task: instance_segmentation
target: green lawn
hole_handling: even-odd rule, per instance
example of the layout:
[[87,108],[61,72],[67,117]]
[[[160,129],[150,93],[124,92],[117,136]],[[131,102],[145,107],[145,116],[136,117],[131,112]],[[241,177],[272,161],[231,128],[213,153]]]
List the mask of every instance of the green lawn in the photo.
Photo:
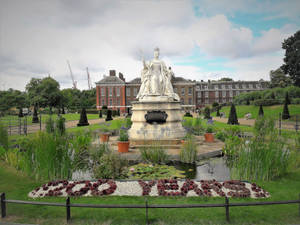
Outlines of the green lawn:
[[[8,115],[7,116],[1,117],[0,120],[6,123],[11,123],[11,125],[17,125],[19,124],[19,120],[18,116]],[[79,120],[80,118],[80,114],[78,113],[71,113],[69,114],[62,114],[62,116],[67,120],[65,121]],[[97,114],[87,114],[87,118],[90,119],[99,119],[99,115]],[[50,116],[49,114],[42,114],[42,123],[45,123],[46,121]],[[32,124],[32,116],[26,116],[28,125]],[[52,117],[55,121],[57,117],[57,114],[53,114]],[[22,120],[23,122],[23,119],[26,117],[23,117]]]
[[[257,118],[259,109],[259,106],[249,105],[237,105],[236,108],[238,118],[244,118],[246,114],[250,112],[252,114],[252,118]],[[281,114],[283,110],[283,105],[275,105],[273,106],[265,106],[263,107],[264,113],[265,116],[274,118],[274,119],[278,118],[280,112]],[[300,115],[300,105],[289,105],[289,111],[290,115],[294,115],[296,114]],[[230,116],[229,115],[230,110],[230,106],[226,106],[221,108],[220,112],[225,112],[226,117]],[[216,112],[215,112],[211,114],[213,117],[216,116]]]
[[[230,214],[231,224],[294,224],[299,223],[298,205],[293,204],[289,205],[262,206],[252,207],[234,207],[230,208]],[[152,224],[226,224],[224,208],[212,208],[200,209],[149,209],[149,218]],[[145,224],[145,209],[100,209],[78,208],[71,208],[72,224],[80,224],[84,225],[89,224]],[[56,224],[65,224],[66,209],[57,207],[7,204],[7,218],[1,221],[8,221],[21,223]],[[43,182],[36,182],[21,174],[1,161],[0,164],[0,192],[5,192],[7,199],[33,200],[27,197],[28,192],[41,185]],[[271,196],[267,201],[287,200],[298,199],[300,190],[300,170],[292,172],[285,177],[271,182],[259,182],[257,183],[270,192]],[[71,202],[75,203],[102,204],[145,204],[145,197],[107,197],[71,198]],[[172,204],[223,203],[224,199],[220,198],[182,197],[148,197],[148,204]],[[46,198],[32,201],[65,202],[64,198],[56,198]],[[243,199],[230,199],[230,202],[244,202],[263,201],[265,200]]]

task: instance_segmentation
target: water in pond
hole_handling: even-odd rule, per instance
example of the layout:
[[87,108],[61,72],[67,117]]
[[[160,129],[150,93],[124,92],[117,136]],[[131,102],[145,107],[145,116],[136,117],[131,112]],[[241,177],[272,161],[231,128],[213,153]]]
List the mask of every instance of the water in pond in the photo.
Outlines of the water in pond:
[[226,166],[225,159],[222,157],[216,157],[218,158],[213,158],[204,160],[199,163],[196,165],[181,163],[170,163],[170,165],[172,165],[176,167],[176,168],[180,170],[185,171],[186,178],[200,180],[209,180],[214,179],[220,181],[230,180],[230,171],[228,167]]

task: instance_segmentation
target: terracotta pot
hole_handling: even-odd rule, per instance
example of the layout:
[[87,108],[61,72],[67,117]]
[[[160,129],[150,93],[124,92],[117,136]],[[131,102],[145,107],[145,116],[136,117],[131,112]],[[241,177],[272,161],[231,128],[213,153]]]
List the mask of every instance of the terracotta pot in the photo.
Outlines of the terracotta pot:
[[205,142],[214,142],[214,137],[213,133],[206,133],[204,134],[205,140]]
[[181,144],[184,144],[185,142],[185,140],[181,140]]
[[100,137],[101,142],[105,143],[109,141],[109,138],[110,134],[108,133],[102,133],[101,132]]
[[118,152],[123,153],[127,153],[129,150],[129,141],[119,141],[118,144]]

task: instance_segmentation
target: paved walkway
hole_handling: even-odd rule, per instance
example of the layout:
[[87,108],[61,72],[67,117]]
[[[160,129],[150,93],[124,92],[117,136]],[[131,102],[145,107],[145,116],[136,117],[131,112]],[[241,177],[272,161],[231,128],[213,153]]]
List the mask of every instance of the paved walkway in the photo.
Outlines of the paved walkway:
[[[216,140],[212,143],[206,143],[203,136],[197,136],[196,138],[197,152],[197,156],[198,160],[205,158],[208,158],[221,155],[222,153],[222,149],[224,145],[224,143],[219,140],[215,139]],[[141,161],[141,156],[140,152],[138,148],[130,148],[128,153],[120,153],[122,157],[126,158],[130,161]],[[181,149],[181,145],[178,149],[178,145],[177,148],[171,149],[173,148],[168,148],[164,149],[166,150],[170,160],[179,161],[179,156]],[[116,152],[118,151],[117,142],[118,136],[111,136],[108,143],[111,149]],[[93,143],[99,145],[100,143],[100,138],[99,138]]]

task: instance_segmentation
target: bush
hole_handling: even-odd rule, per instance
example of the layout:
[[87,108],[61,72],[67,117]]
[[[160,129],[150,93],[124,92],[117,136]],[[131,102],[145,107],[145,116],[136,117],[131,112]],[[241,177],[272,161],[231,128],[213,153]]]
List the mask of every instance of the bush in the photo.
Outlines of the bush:
[[239,125],[239,124],[236,112],[235,105],[232,103],[229,116],[227,124],[235,125]]
[[283,100],[284,99],[257,99],[259,100],[254,100],[252,103],[253,105],[258,106],[262,105],[263,106],[270,106],[275,105],[282,104]]
[[157,164],[164,164],[167,162],[168,158],[168,156],[163,148],[158,144],[152,144],[151,146],[147,147],[143,147],[139,149],[141,154],[142,160],[146,162]]
[[185,117],[193,117],[191,113],[190,112],[186,112],[184,116]]
[[77,126],[87,126],[89,125],[86,113],[86,109],[84,108],[83,107],[81,111],[79,123],[78,122]]
[[100,110],[99,113],[99,118],[102,118],[102,110]]
[[262,105],[260,105],[258,115],[260,116],[264,116],[264,113]]
[[300,98],[294,98],[292,99],[291,100],[291,104],[300,104]]
[[198,117],[193,119],[193,125],[192,123],[194,133],[197,135],[200,135],[203,130],[201,119],[202,118]]
[[226,140],[226,136],[228,136],[222,131],[218,131],[215,135],[216,138],[224,142]]
[[94,177],[97,179],[101,178],[104,179],[123,179],[127,177],[127,173],[128,171],[127,167],[128,165],[128,161],[120,156],[121,155],[111,152],[105,152],[99,161],[101,162],[93,167]]
[[97,114],[100,112],[96,109],[86,109],[86,113],[89,114]]
[[210,112],[210,108],[209,107],[205,107],[204,112],[204,119],[211,119]]
[[209,125],[206,129],[206,133],[213,133],[213,128],[210,126]]
[[180,161],[184,163],[195,163],[197,159],[197,151],[196,144],[193,138],[189,138],[183,145],[180,152]]

